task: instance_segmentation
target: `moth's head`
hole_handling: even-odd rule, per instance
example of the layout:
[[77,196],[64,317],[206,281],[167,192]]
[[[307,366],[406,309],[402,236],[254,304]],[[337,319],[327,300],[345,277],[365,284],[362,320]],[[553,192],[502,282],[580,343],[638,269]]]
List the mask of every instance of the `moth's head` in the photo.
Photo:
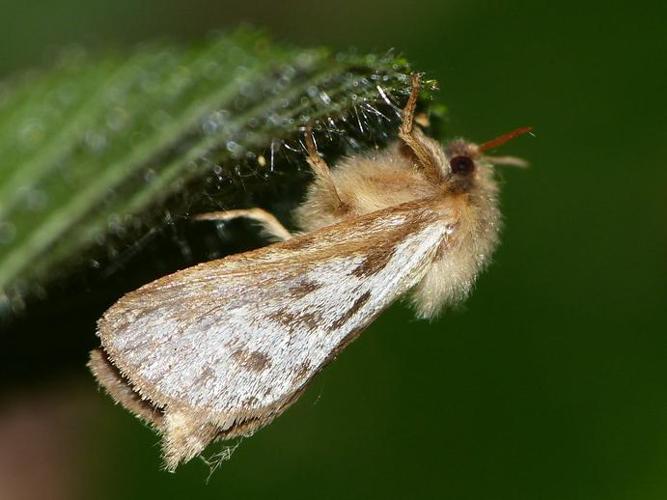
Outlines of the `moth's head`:
[[526,162],[519,158],[507,156],[488,156],[487,152],[498,147],[515,138],[531,131],[533,127],[523,127],[502,135],[496,138],[478,145],[461,139],[454,140],[447,144],[444,149],[446,160],[446,164],[444,170],[445,182],[456,190],[467,191],[473,188],[476,184],[492,177],[492,166],[500,165],[527,166]]

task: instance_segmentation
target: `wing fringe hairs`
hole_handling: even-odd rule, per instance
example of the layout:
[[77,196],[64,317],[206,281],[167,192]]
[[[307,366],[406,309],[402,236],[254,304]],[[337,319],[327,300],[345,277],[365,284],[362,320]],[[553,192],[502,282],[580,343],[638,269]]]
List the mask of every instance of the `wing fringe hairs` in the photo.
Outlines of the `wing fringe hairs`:
[[142,399],[139,393],[110,361],[102,349],[96,349],[91,352],[88,366],[98,382],[114,400],[141,420],[163,435],[162,446],[166,469],[173,472],[181,461],[186,461],[200,453],[210,443],[216,440],[232,439],[241,436],[250,436],[255,430],[267,425],[277,416],[299,398],[305,387],[294,393],[293,397],[274,413],[265,415],[262,419],[249,418],[242,423],[237,424],[228,432],[222,432],[209,422],[198,426],[179,413],[165,414],[165,409],[154,406],[146,399]]

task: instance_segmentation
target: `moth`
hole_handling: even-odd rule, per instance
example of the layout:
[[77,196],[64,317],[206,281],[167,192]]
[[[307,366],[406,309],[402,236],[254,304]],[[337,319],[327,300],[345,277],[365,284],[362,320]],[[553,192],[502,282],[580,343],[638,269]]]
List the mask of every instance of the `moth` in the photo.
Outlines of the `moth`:
[[314,178],[303,203],[295,212],[302,233],[292,235],[273,215],[260,209],[236,210],[203,214],[197,219],[221,221],[242,216],[256,220],[276,242],[269,246],[186,268],[126,294],[104,313],[97,326],[101,347],[91,352],[89,366],[100,385],[119,403],[161,433],[165,465],[169,470],[201,453],[210,442],[250,435],[272,421],[300,397],[309,381],[389,305],[407,293],[419,318],[434,318],[443,307],[458,302],[467,296],[479,272],[486,266],[498,242],[501,219],[492,164],[522,164],[518,158],[485,156],[485,152],[529,130],[523,127],[479,146],[459,139],[442,146],[413,125],[415,110],[420,91],[420,76],[415,74],[396,141],[383,150],[347,158],[331,170],[319,154],[311,131],[307,129],[304,142]]

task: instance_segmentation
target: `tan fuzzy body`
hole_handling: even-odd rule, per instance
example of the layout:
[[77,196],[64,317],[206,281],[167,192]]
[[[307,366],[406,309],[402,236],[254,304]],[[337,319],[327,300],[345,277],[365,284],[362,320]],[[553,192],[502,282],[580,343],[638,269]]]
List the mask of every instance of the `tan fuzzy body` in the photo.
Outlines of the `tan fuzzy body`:
[[[486,265],[497,244],[501,220],[498,204],[498,188],[489,165],[481,165],[474,173],[469,186],[462,192],[452,188],[452,184],[446,180],[448,166],[446,153],[440,143],[422,135],[424,142],[442,170],[445,179],[434,183],[415,163],[414,157],[399,140],[384,149],[359,156],[345,158],[332,169],[332,177],[343,207],[337,207],[337,201],[323,183],[317,179],[310,187],[306,199],[295,212],[297,226],[307,232],[365,214],[411,201],[436,199],[441,198],[453,212],[447,213],[447,219],[453,216],[457,227],[445,250],[431,264],[426,276],[413,290],[412,300],[419,318],[433,318],[447,305],[461,301],[468,295],[479,271]],[[453,143],[454,151],[460,153],[472,147],[461,141]]]

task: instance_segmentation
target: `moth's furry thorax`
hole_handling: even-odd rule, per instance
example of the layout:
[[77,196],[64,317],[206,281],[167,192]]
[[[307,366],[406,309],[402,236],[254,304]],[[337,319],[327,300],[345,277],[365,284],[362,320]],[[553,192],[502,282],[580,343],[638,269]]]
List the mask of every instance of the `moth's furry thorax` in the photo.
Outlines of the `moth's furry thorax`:
[[[423,318],[434,318],[445,306],[458,303],[468,295],[477,276],[487,263],[497,244],[501,220],[498,204],[498,187],[492,167],[484,162],[475,145],[461,140],[454,140],[444,147],[438,142],[421,134],[420,138],[438,167],[438,176],[429,176],[416,165],[414,156],[400,140],[390,144],[387,148],[364,155],[345,158],[332,169],[332,177],[342,203],[338,202],[321,179],[317,179],[311,186],[304,201],[295,213],[297,224],[305,233],[361,215],[409,202],[423,200],[424,204],[442,214],[442,223],[451,226],[450,236],[436,252],[421,281],[412,291],[412,301],[418,315]],[[470,157],[474,167],[469,173],[453,173],[450,162],[454,157]]]

